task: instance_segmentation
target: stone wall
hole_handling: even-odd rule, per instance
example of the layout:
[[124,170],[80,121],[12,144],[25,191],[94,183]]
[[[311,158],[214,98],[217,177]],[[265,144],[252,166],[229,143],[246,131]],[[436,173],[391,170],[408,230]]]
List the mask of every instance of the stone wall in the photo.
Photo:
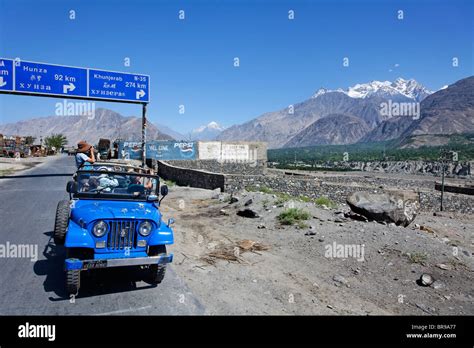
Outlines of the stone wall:
[[[178,167],[162,161],[148,162],[148,165],[158,169],[159,176],[166,180],[171,180],[182,186],[188,186],[207,189],[219,189],[224,192],[235,193],[249,187],[267,187],[276,192],[286,193],[292,196],[304,196],[314,199],[324,196],[339,204],[345,203],[348,195],[353,192],[360,191],[375,193],[383,193],[385,187],[392,189],[414,190],[419,192],[421,207],[422,211],[438,211],[440,204],[440,193],[434,190],[434,184],[416,180],[406,180],[370,178],[358,178],[338,176],[323,179],[310,176],[268,175],[250,175],[214,173],[201,170]],[[444,192],[444,210],[462,213],[474,214],[474,196]]]
[[210,189],[212,190],[218,188],[222,191],[224,190],[225,182],[224,175],[205,171],[186,168],[177,167],[163,161],[155,161],[148,164],[157,170],[159,176],[166,180],[170,180],[181,186],[187,186],[199,188]]
[[[319,165],[320,167],[331,168],[349,169],[362,171],[373,172],[396,173],[419,174],[429,174],[437,176],[440,176],[442,172],[442,167],[439,162],[427,161],[383,161],[361,162],[351,161],[341,162],[329,162]],[[445,168],[447,176],[471,176],[472,174],[473,162],[465,161],[467,162],[458,162],[448,163]]]
[[[243,189],[248,186],[255,187],[259,187],[266,186],[277,192],[287,193],[293,196],[306,196],[312,199],[324,196],[339,204],[346,202],[346,197],[351,193],[357,191],[364,191],[374,193],[380,193],[384,191],[383,186],[379,185],[356,185],[350,181],[354,180],[348,177],[345,184],[342,180],[338,182],[321,181],[317,178],[311,178],[307,177],[303,178],[272,175],[256,176],[248,175],[225,175],[225,184],[224,191],[232,193]],[[474,196],[446,193],[444,194],[444,209],[447,211],[474,214]],[[435,211],[439,210],[440,202],[440,193],[436,191],[425,189],[419,190],[414,181],[413,186],[409,184],[402,185],[401,189],[412,189],[419,192],[422,211]]]
[[264,174],[266,171],[266,160],[257,160],[254,162],[226,162],[215,160],[175,160],[166,162],[172,165],[179,167],[206,171],[216,173],[236,174],[240,174],[245,173],[251,175],[255,175]]

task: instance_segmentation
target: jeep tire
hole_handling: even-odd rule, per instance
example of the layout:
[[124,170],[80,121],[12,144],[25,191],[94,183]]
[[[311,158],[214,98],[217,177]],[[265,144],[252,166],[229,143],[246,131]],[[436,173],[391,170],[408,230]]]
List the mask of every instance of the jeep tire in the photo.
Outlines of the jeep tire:
[[[164,278],[166,270],[166,264],[153,264],[148,267],[148,279],[149,283],[154,284],[160,284]],[[151,246],[147,256],[153,256],[166,255],[166,245],[160,245],[158,246]]]
[[79,270],[68,270],[66,276],[66,289],[68,294],[71,295],[77,295],[80,287],[80,275],[81,271]]
[[57,206],[55,222],[54,231],[54,241],[56,245],[64,245],[69,219],[70,211],[70,206],[68,200],[61,200]]

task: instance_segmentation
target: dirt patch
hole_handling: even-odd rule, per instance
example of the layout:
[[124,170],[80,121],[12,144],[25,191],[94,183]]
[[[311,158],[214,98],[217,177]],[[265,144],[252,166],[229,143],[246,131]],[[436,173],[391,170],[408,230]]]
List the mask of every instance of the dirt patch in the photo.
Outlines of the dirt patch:
[[[172,266],[204,304],[210,314],[383,314],[473,315],[474,310],[472,230],[474,232],[474,219],[472,215],[434,214],[422,213],[406,228],[387,224],[359,221],[343,217],[349,207],[342,205],[334,209],[317,207],[314,203],[288,199],[281,207],[276,205],[278,199],[275,195],[257,192],[243,192],[236,196],[238,201],[230,204],[227,196],[216,192],[175,186],[162,204],[164,216],[175,218],[175,245],[170,249],[176,256]],[[297,208],[310,214],[304,225],[282,225],[277,217],[288,208]],[[416,283],[425,272],[433,277],[434,284],[425,288]],[[250,208],[258,214],[257,219],[238,216],[237,211]],[[244,206],[251,199],[253,203]]]

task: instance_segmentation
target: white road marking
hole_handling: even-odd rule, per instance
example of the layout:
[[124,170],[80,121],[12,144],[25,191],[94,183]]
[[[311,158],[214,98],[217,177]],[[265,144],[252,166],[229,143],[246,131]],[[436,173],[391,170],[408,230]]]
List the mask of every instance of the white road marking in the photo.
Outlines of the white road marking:
[[94,314],[92,314],[98,316],[101,315],[109,315],[126,313],[131,312],[143,310],[148,309],[153,307],[150,305],[148,306],[136,308],[132,308],[120,310],[109,312]]

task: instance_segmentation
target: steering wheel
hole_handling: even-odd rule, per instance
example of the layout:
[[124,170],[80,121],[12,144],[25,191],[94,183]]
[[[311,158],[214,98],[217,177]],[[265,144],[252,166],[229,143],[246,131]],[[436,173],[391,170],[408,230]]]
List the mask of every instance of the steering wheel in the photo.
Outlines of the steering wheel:
[[145,187],[143,185],[139,184],[132,184],[127,188],[127,192],[130,193],[139,192],[141,194],[145,192]]

